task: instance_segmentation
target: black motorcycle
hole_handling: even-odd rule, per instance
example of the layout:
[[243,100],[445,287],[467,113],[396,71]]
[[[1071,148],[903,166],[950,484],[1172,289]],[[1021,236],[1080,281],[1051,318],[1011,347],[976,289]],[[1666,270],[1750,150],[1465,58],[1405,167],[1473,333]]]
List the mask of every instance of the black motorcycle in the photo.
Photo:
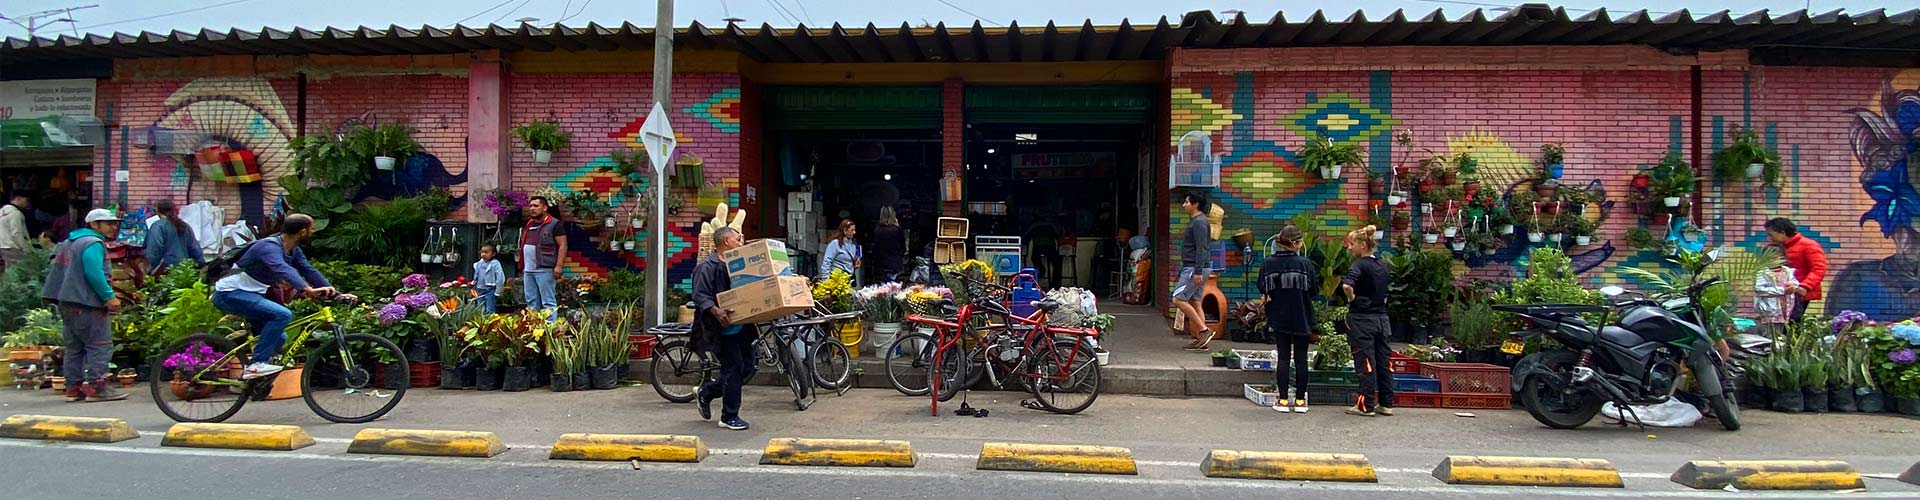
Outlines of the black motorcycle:
[[[1715,278],[1688,285],[1684,295],[1661,302],[1611,286],[1602,289],[1611,306],[1567,305],[1502,305],[1494,309],[1519,315],[1528,321],[1530,327],[1513,335],[1501,348],[1517,355],[1528,340],[1543,334],[1561,344],[1565,349],[1537,352],[1522,358],[1511,374],[1523,404],[1536,420],[1552,428],[1573,429],[1588,423],[1608,401],[1630,413],[1631,406],[1666,403],[1679,387],[1687,366],[1714,414],[1727,430],[1739,430],[1740,422],[1728,365],[1705,330],[1707,312],[1696,306],[1704,290],[1723,283]],[[1598,314],[1602,318],[1597,329],[1580,317],[1584,314]]]

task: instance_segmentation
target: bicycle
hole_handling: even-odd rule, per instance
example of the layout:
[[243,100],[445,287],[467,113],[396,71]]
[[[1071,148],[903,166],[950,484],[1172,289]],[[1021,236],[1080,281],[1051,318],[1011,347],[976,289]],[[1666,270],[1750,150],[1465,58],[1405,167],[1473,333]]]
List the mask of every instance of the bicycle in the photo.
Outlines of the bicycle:
[[[829,334],[825,325],[858,317],[859,311],[844,313],[803,315],[763,325],[753,347],[756,365],[775,369],[786,376],[794,394],[797,410],[805,411],[815,399],[811,390],[816,387],[842,394],[851,387],[851,362],[846,346]],[[693,351],[686,336],[691,333],[691,325],[686,323],[663,324],[647,331],[667,339],[657,347],[649,368],[651,384],[660,396],[672,403],[685,403],[694,401],[700,385],[715,378],[719,369],[718,361],[705,353]],[[775,346],[792,346],[776,350]]]
[[[373,334],[345,332],[330,305],[323,305],[318,312],[291,321],[286,329],[292,334],[272,362],[289,368],[302,368],[300,387],[305,404],[320,417],[336,423],[366,423],[387,414],[403,399],[409,381],[394,384],[394,390],[374,387],[374,361],[388,355],[389,364],[407,365],[404,351],[388,339]],[[238,378],[259,338],[248,328],[227,335],[195,334],[178,341],[152,361],[150,391],[158,408],[177,422],[222,422],[235,414],[250,400],[265,400],[274,382],[286,371],[248,380]],[[300,351],[305,351],[305,366],[298,365]]]
[[[1034,396],[1034,400],[1021,402],[1023,407],[1061,414],[1074,414],[1085,410],[1098,398],[1100,387],[1100,369],[1089,341],[1100,334],[1092,329],[1059,327],[1048,324],[1047,315],[1061,305],[1051,300],[1033,301],[1038,310],[1031,318],[1014,315],[1005,307],[983,293],[973,293],[974,300],[958,308],[954,322],[912,314],[908,321],[934,328],[928,386],[933,398],[931,409],[936,416],[939,402],[948,401],[962,390],[976,385],[983,375],[995,385],[1003,385],[1001,375],[1019,383]],[[985,336],[972,326],[973,315],[982,312],[1008,318],[1008,323],[986,326]],[[997,284],[969,280],[969,287],[990,286],[1004,293],[1011,290]],[[972,346],[967,345],[966,339],[973,339]]]

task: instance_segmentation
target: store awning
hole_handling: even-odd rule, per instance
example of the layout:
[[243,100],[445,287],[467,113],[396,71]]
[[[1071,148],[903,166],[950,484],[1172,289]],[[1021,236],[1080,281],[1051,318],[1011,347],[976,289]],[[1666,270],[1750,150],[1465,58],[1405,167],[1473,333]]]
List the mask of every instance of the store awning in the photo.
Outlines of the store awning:
[[0,149],[0,169],[17,168],[42,168],[57,167],[86,168],[92,165],[94,158],[94,148],[90,146],[64,146],[66,147]]

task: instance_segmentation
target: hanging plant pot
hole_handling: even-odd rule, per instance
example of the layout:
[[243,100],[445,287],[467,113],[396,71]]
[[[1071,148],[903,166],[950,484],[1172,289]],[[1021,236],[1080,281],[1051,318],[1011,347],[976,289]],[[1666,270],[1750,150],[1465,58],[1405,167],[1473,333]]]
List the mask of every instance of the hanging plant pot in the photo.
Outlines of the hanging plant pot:
[[1544,182],[1540,183],[1537,183],[1535,187],[1536,194],[1542,199],[1551,199],[1554,195],[1557,189],[1557,185],[1551,182]]
[[553,151],[540,149],[532,149],[533,162],[540,164],[546,164],[550,162],[552,157]]
[[1497,248],[1490,247],[1482,249],[1482,254],[1487,256],[1491,256],[1497,254]]
[[420,263],[432,263],[433,254],[423,253],[420,256]]
[[1420,214],[1431,214],[1433,210],[1433,205],[1430,203],[1424,203],[1420,205]]
[[1432,179],[1424,179],[1416,184],[1416,189],[1421,193],[1427,193],[1432,191],[1435,181]]
[[388,156],[376,156],[374,159],[375,166],[378,170],[391,171],[395,169],[396,159]]
[[1450,244],[1453,251],[1459,252],[1465,250],[1466,242],[1464,241],[1454,241],[1450,243]]
[[458,263],[460,260],[460,254],[456,251],[450,251],[443,256],[443,262],[448,263]]
[[1585,246],[1591,244],[1591,237],[1586,235],[1580,236],[1575,236],[1575,244],[1579,246]]
[[1425,233],[1423,236],[1423,241],[1428,244],[1438,243],[1439,238],[1439,234],[1435,233]]
[[1384,178],[1380,177],[1370,177],[1368,184],[1368,190],[1371,195],[1379,195],[1385,193],[1387,188],[1387,184]]
[[636,249],[636,243],[630,240],[623,242],[623,246],[625,250],[632,251]]
[[1561,179],[1564,174],[1564,164],[1558,163],[1553,164],[1548,164],[1546,167],[1546,173],[1550,179]]
[[1745,170],[1745,175],[1747,179],[1756,179],[1761,177],[1764,172],[1765,165],[1761,163],[1750,163]]
[[1676,207],[1680,206],[1683,197],[1671,196],[1663,198],[1663,204],[1667,207]]
[[1390,227],[1396,231],[1404,231],[1409,229],[1411,220],[1402,218],[1403,219],[1393,219],[1390,223]]
[[606,216],[603,221],[603,227],[613,228],[617,226],[617,219],[611,216]]
[[1452,238],[1458,235],[1459,228],[1455,226],[1448,226],[1443,229],[1443,236],[1448,238]]
[[1439,185],[1453,185],[1457,179],[1457,173],[1450,171],[1446,171],[1441,174],[1438,180]]
[[1496,230],[1502,235],[1510,235],[1514,234],[1515,229],[1512,224],[1503,224],[1496,227]]
[[430,263],[436,263],[436,264],[445,262],[445,254],[433,254],[428,257],[430,257]]
[[1564,237],[1564,233],[1550,233],[1548,236],[1549,241],[1555,243],[1559,243],[1563,241]]
[[1402,205],[1406,201],[1408,194],[1404,191],[1391,191],[1387,197],[1387,205],[1392,206],[1397,206]]
[[1463,192],[1467,200],[1468,201],[1472,201],[1477,193],[1479,186],[1479,181],[1468,181],[1463,183]]
[[1320,174],[1323,179],[1332,180],[1340,178],[1344,167],[1344,165],[1336,164],[1331,166],[1325,166],[1320,168]]
[[1541,232],[1528,232],[1528,240],[1533,243],[1539,243],[1544,242],[1545,234]]

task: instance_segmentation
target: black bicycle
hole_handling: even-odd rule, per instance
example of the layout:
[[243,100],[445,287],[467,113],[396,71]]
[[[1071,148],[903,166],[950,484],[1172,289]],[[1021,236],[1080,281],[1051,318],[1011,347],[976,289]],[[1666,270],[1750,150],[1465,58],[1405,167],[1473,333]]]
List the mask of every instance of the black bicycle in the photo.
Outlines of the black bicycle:
[[[755,361],[760,366],[774,369],[785,375],[793,392],[797,409],[804,411],[815,401],[814,387],[844,394],[851,386],[852,365],[846,346],[831,335],[829,325],[859,317],[860,311],[833,314],[805,313],[772,323],[759,325],[760,336],[754,342]],[[691,331],[691,323],[670,323],[648,329],[649,333],[665,339],[656,349],[649,367],[651,384],[658,394],[670,402],[685,403],[694,401],[700,385],[717,377],[720,364],[712,356],[692,350],[687,337]]]

